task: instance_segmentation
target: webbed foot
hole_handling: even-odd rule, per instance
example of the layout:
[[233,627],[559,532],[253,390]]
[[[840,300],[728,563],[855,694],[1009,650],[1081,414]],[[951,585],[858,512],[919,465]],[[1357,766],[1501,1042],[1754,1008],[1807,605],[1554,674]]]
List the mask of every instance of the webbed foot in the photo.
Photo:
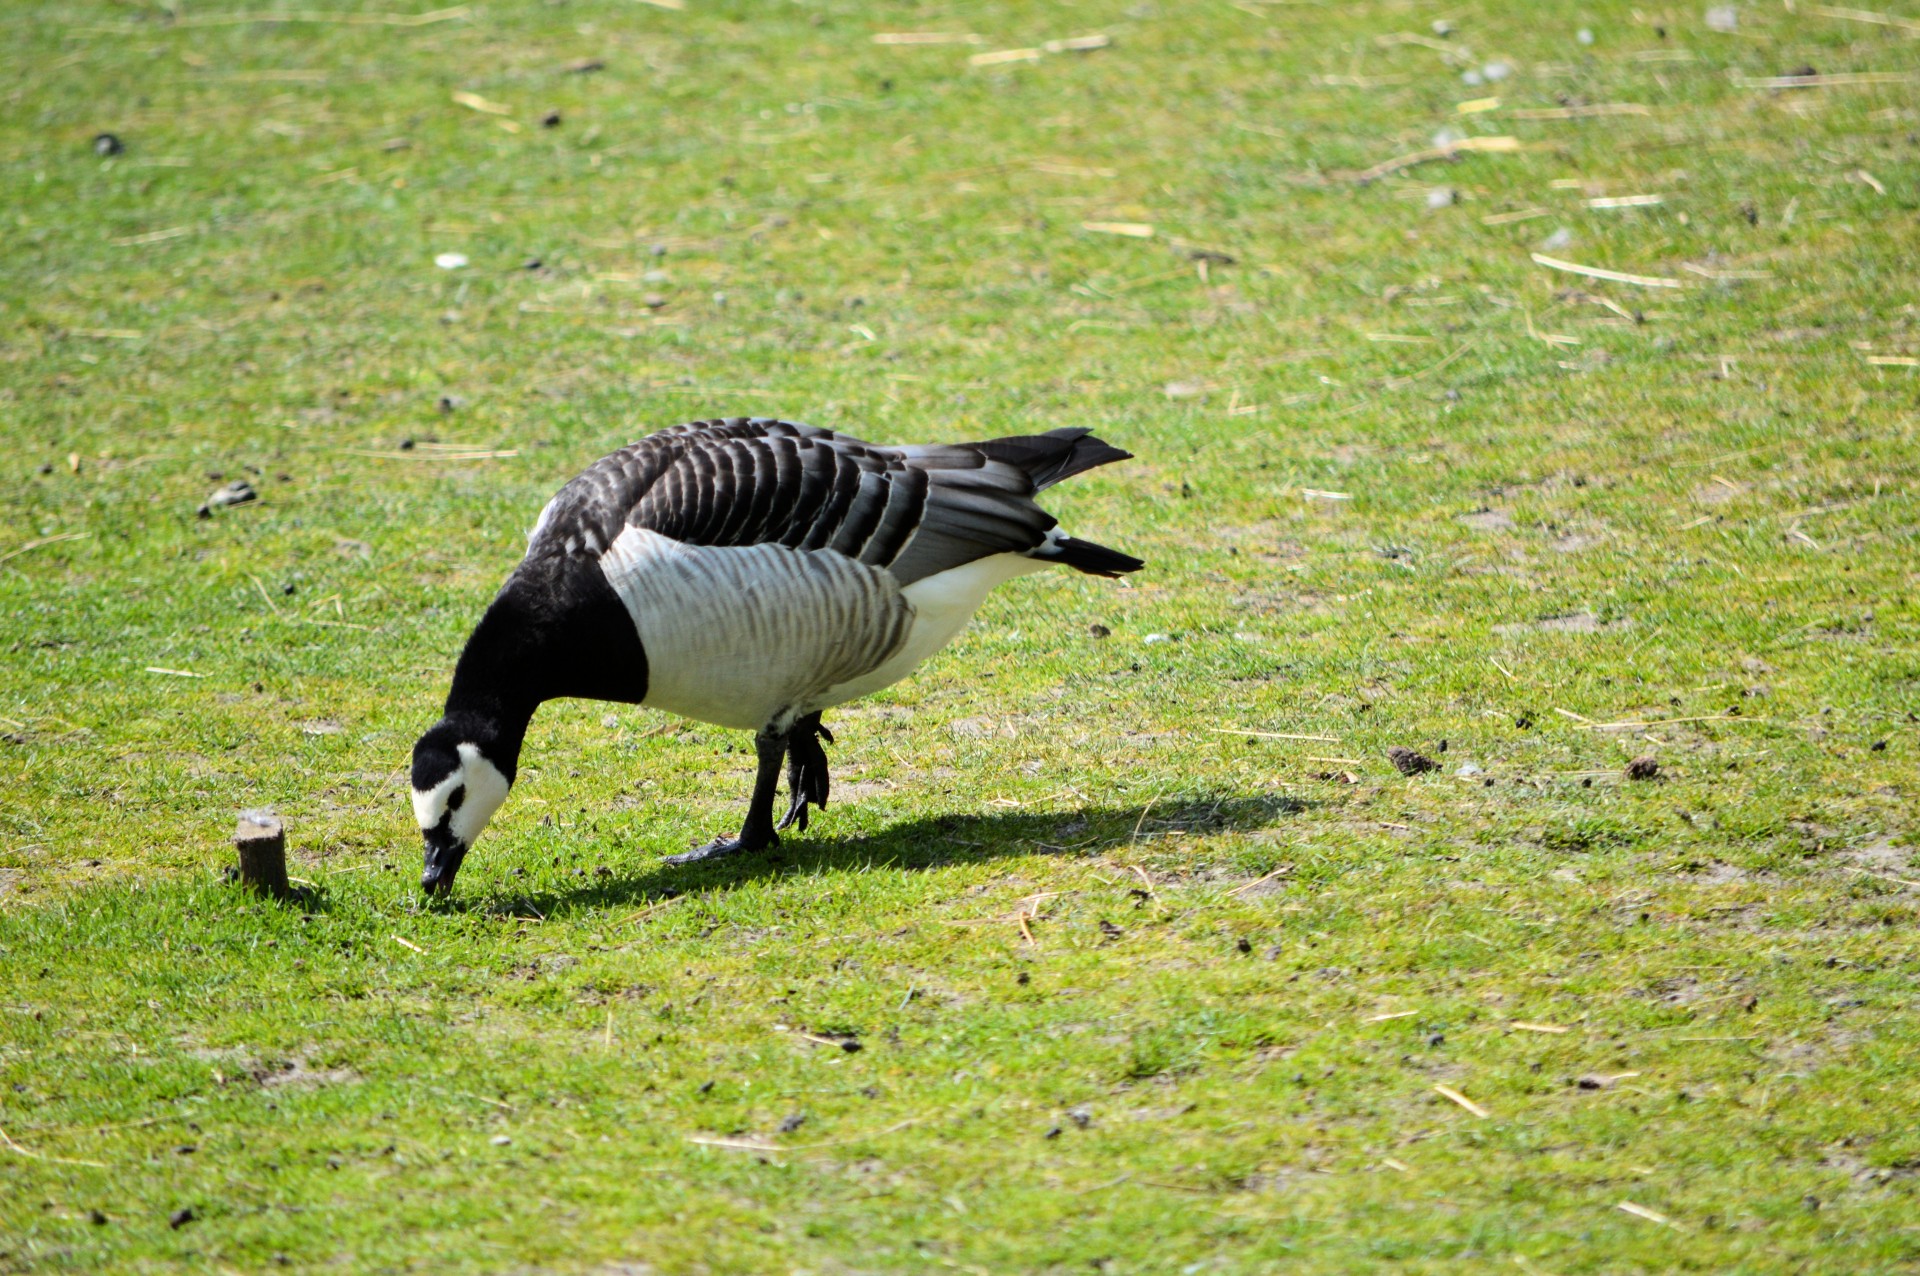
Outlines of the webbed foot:
[[814,713],[796,723],[786,735],[787,779],[791,805],[777,827],[783,830],[791,826],[803,831],[807,828],[809,815],[807,808],[809,804],[825,809],[830,790],[830,779],[826,755],[819,741],[833,742],[833,734],[821,723],[819,713]]
[[750,837],[743,830],[742,834],[731,837],[722,836],[687,852],[666,857],[664,863],[671,865],[681,865],[705,861],[744,852],[763,850],[778,845],[780,840],[776,833],[770,831],[760,838]]

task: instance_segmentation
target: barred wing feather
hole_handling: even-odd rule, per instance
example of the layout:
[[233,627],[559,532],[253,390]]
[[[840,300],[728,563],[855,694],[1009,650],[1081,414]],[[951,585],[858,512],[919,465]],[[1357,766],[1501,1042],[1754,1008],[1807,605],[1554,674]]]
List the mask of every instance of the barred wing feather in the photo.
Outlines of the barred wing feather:
[[529,553],[601,554],[629,525],[696,546],[733,547],[776,544],[802,550],[829,549],[893,575],[903,586],[994,554],[1034,552],[1104,574],[1139,566],[1137,560],[1109,551],[1090,568],[1059,546],[1099,547],[1048,536],[1057,521],[1033,502],[1034,493],[1067,476],[1130,455],[1075,427],[972,444],[883,447],[823,429],[762,417],[695,422],[658,433],[605,457],[568,484],[543,514]]

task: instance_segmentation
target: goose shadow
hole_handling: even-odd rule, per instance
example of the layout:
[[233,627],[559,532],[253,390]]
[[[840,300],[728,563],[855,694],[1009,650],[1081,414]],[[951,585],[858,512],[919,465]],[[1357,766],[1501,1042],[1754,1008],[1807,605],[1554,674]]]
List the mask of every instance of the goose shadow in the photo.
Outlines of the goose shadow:
[[1056,813],[1003,812],[930,816],[902,822],[873,833],[790,835],[777,848],[680,866],[659,862],[634,874],[594,880],[572,889],[517,891],[503,883],[450,903],[472,911],[516,914],[530,908],[540,915],[651,904],[686,894],[727,890],[763,878],[859,869],[913,872],[1024,855],[1095,856],[1148,834],[1252,831],[1277,825],[1284,817],[1308,810],[1314,804],[1286,795],[1191,794],[1159,798],[1149,810],[1104,806]]

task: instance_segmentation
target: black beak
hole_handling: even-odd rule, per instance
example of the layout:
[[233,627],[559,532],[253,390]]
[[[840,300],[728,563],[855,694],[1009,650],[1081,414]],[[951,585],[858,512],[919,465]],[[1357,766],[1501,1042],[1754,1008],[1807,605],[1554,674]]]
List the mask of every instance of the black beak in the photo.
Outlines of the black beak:
[[454,879],[468,849],[447,831],[444,826],[426,832],[425,865],[421,881],[422,889],[429,895],[450,893]]

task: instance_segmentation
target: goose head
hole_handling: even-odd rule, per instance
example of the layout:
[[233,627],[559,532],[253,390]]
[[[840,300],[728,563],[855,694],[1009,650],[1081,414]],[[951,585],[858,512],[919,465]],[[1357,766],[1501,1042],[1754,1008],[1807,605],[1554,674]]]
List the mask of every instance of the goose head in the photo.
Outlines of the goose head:
[[507,796],[512,783],[510,759],[505,768],[488,755],[486,747],[443,720],[415,744],[411,769],[412,805],[426,847],[421,888],[430,894],[447,894],[465,856]]

